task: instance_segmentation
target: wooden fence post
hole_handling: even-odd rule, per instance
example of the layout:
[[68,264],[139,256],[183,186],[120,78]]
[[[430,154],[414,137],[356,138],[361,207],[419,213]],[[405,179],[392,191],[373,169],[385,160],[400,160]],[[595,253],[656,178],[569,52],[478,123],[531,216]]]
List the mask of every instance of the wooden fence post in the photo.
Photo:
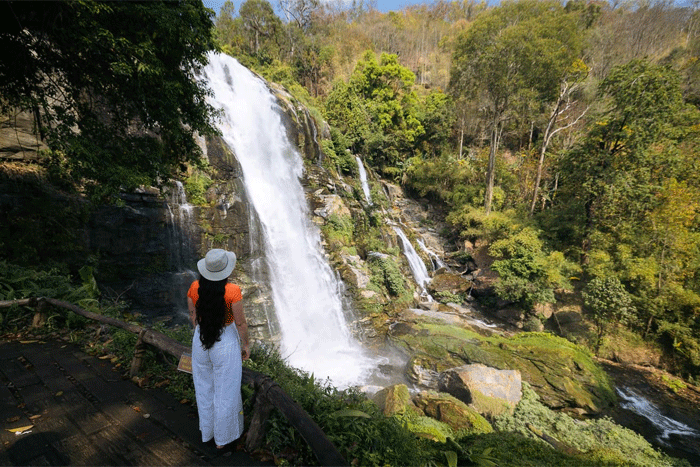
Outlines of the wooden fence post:
[[255,398],[253,412],[245,440],[245,447],[249,452],[253,452],[261,446],[266,433],[265,424],[273,407],[274,407],[267,396],[267,391],[272,384],[276,384],[269,378],[265,377],[262,381],[256,381],[252,384],[255,390]]
[[37,301],[35,309],[35,313],[32,322],[32,328],[42,327],[46,323],[47,319],[47,312],[48,304],[45,299],[42,298]]
[[146,329],[142,329],[139,334],[134,350],[134,355],[131,364],[129,375],[132,378],[137,375],[140,369],[146,349],[146,345],[144,341],[144,336],[147,330]]

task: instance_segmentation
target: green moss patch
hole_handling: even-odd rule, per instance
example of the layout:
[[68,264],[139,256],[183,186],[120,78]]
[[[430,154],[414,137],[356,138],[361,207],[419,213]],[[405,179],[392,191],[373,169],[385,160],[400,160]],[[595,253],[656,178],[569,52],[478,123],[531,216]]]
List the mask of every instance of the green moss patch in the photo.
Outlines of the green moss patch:
[[389,334],[392,341],[412,354],[415,360],[420,359],[424,368],[433,368],[439,371],[468,364],[480,363],[498,369],[514,369],[520,371],[523,381],[530,383],[546,405],[553,408],[580,407],[591,413],[597,413],[615,402],[614,388],[603,370],[596,362],[589,351],[562,338],[546,333],[522,333],[512,337],[498,335],[484,336],[465,328],[441,324],[412,323],[401,326],[401,332]]

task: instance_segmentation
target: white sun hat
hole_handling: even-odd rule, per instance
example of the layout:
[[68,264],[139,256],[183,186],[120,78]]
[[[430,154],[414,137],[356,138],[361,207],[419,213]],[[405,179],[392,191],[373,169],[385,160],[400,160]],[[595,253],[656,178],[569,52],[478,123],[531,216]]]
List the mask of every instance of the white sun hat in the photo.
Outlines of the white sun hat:
[[211,281],[220,281],[229,277],[235,266],[236,262],[236,257],[235,253],[220,249],[213,249],[206,253],[205,258],[198,261],[197,266],[200,273],[203,277]]

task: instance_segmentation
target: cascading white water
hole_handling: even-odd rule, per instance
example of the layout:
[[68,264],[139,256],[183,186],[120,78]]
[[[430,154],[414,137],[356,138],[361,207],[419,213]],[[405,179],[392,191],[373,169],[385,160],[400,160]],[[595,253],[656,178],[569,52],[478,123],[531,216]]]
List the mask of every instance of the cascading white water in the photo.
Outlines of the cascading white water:
[[[190,240],[191,236],[193,206],[188,202],[183,183],[175,181],[166,204],[169,218],[170,264],[170,269],[174,272],[171,279],[173,290],[181,291],[186,290],[190,283],[196,279],[196,274],[185,267],[193,258],[193,249]],[[176,313],[180,319],[188,321],[189,317],[186,300],[183,293],[182,298],[177,304]]]
[[367,174],[361,159],[356,155],[356,160],[358,167],[362,187],[366,200],[370,206],[373,204],[372,201],[369,187],[367,179]]
[[432,301],[432,297],[427,293],[426,287],[430,279],[430,277],[426,267],[422,260],[418,255],[415,249],[401,228],[397,226],[393,226],[394,229],[401,241],[402,251],[407,259],[415,280],[422,290],[422,295],[428,298],[429,301]]
[[288,139],[280,116],[281,110],[264,82],[233,58],[225,55],[211,54],[205,72],[209,85],[214,93],[211,104],[224,110],[219,125],[224,141],[232,149],[241,165],[248,197],[259,218],[263,233],[275,310],[281,333],[281,352],[290,365],[313,373],[319,379],[329,378],[336,387],[344,387],[364,383],[366,376],[378,364],[368,357],[349,331],[340,291],[341,284],[324,257],[319,229],[311,222],[307,202],[300,179],[303,175],[303,163],[300,155]]
[[441,260],[437,254],[427,248],[427,247],[421,239],[418,239],[417,242],[421,248],[431,259],[433,267],[433,271],[446,266],[444,262]]
[[662,434],[658,437],[658,441],[666,445],[670,435],[673,434],[684,437],[693,437],[700,438],[700,433],[688,426],[682,423],[663,415],[657,407],[646,399],[640,396],[631,390],[617,388],[616,390],[619,396],[625,401],[621,403],[622,407],[632,411],[648,419]]

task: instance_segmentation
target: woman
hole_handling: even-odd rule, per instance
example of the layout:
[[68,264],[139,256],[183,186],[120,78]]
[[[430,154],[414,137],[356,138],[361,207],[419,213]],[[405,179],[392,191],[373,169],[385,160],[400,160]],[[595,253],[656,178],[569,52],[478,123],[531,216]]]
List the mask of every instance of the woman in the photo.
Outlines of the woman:
[[197,264],[200,275],[199,280],[192,283],[187,294],[190,317],[195,330],[192,345],[192,370],[202,441],[206,443],[214,439],[217,448],[221,449],[241,436],[243,429],[243,417],[241,392],[242,360],[249,359],[249,341],[247,325],[242,305],[240,287],[227,281],[235,266],[236,254],[222,249],[212,249]]

